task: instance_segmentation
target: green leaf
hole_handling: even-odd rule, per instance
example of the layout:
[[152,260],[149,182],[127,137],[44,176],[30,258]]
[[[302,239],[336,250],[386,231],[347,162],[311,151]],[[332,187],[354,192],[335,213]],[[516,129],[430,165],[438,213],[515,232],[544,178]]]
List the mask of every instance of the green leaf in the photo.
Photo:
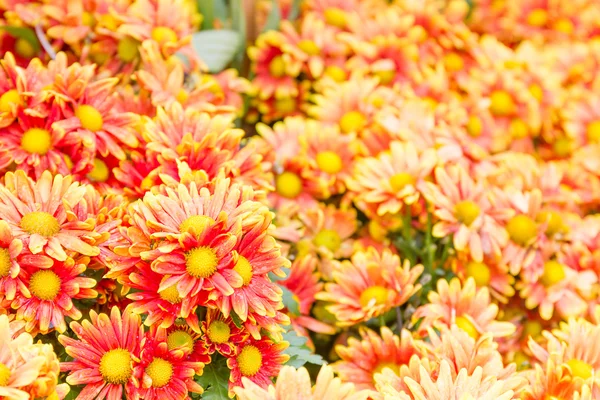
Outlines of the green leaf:
[[296,316],[300,315],[299,304],[297,300],[294,297],[293,293],[285,286],[279,285],[283,293],[282,296],[282,301],[284,305],[289,311],[291,313]]
[[271,11],[268,16],[267,20],[263,29],[263,33],[270,30],[278,30],[282,18],[281,15],[281,11],[278,0],[272,0],[272,7]]
[[242,328],[243,322],[241,319],[234,310],[230,310],[230,315],[233,321],[237,328]]
[[36,53],[40,50],[41,46],[37,37],[34,30],[29,28],[24,27],[6,26],[0,26],[0,29],[5,30],[7,33],[15,38],[21,38],[25,40],[32,45]]
[[313,354],[311,350],[306,346],[307,338],[300,336],[292,329],[291,329],[283,334],[283,340],[289,342],[289,347],[284,352],[284,354],[288,354],[290,357],[286,364],[298,368],[307,363],[318,365],[323,365],[323,358],[317,354]]
[[291,8],[287,19],[291,21],[297,20],[300,14],[300,8],[302,0],[294,0],[291,6]]
[[229,399],[228,392],[230,371],[226,363],[226,359],[222,357],[218,358],[213,358],[212,362],[204,367],[203,374],[195,378],[196,382],[204,388],[204,392],[201,398],[211,400],[218,400]]
[[205,62],[208,67],[210,72],[215,73],[219,72],[225,69],[231,62],[237,54],[240,44],[240,37],[237,32],[229,30],[205,30],[193,34],[192,39],[192,45],[195,51],[201,59]]
[[277,275],[272,272],[269,272],[268,275],[271,281],[271,282],[275,282],[287,279],[289,277],[290,273],[290,269],[286,267],[282,267],[280,268],[285,274],[285,276],[283,277]]
[[247,29],[246,24],[245,10],[243,0],[230,0],[230,12],[232,23],[232,29],[238,33],[240,42],[234,57],[234,66],[240,71],[241,71],[243,64],[245,53],[247,37],[246,32]]
[[467,5],[468,3],[469,8],[468,12],[465,18],[466,21],[468,21],[471,19],[475,5],[474,1],[472,0],[466,0]]
[[202,30],[208,30],[214,28],[214,20],[215,2],[212,0],[197,0],[197,6],[198,10],[202,15],[203,19],[202,20]]
[[226,0],[213,0],[214,6],[214,18],[219,20],[223,22],[229,19],[229,13],[227,4]]

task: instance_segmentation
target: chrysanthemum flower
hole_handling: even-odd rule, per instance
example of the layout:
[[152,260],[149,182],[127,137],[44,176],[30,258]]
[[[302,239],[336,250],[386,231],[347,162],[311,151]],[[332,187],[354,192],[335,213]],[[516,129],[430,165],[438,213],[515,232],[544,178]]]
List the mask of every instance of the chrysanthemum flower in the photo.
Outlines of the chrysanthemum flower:
[[159,342],[166,342],[169,351],[176,351],[181,352],[191,361],[206,364],[210,363],[211,359],[204,342],[201,337],[201,333],[197,332],[188,325],[184,324],[176,324],[167,329],[161,328],[155,324],[150,328],[149,335]]
[[493,298],[505,304],[515,293],[514,285],[515,279],[508,271],[508,266],[499,259],[494,257],[485,257],[480,263],[470,258],[457,257],[454,264],[458,276],[464,281],[469,277],[474,278],[477,287],[488,287]]
[[317,299],[329,302],[327,309],[336,316],[338,326],[350,326],[383,314],[393,308],[404,304],[420,287],[416,281],[423,271],[423,265],[410,266],[410,262],[406,259],[402,264],[399,257],[386,250],[379,254],[374,248],[370,248],[365,252],[359,252],[353,255],[351,261],[333,262],[333,282],[325,284],[325,291],[315,295]]
[[247,340],[249,333],[242,328],[238,328],[233,321],[231,317],[225,317],[219,310],[213,309],[208,309],[205,319],[202,323],[202,338],[208,354],[212,354],[216,351],[225,356],[229,357],[237,351],[238,347]]
[[72,207],[82,199],[85,193],[85,188],[73,181],[73,177],[57,175],[53,177],[49,171],[45,171],[36,183],[27,177],[23,171],[9,172],[5,175],[5,186],[0,187],[0,218],[9,223],[14,236],[22,240],[27,248],[34,254],[45,254],[59,261],[66,261],[68,251],[87,256],[95,256],[99,254],[99,249],[95,245],[95,241],[100,235],[95,232],[95,220],[89,215],[82,219],[77,218],[72,211]]
[[481,334],[489,332],[495,337],[501,337],[510,335],[516,330],[515,326],[509,322],[500,322],[496,320],[498,313],[498,305],[491,303],[489,291],[486,287],[477,289],[474,278],[469,277],[463,286],[458,278],[454,278],[449,282],[444,279],[437,280],[437,291],[430,292],[428,296],[429,303],[420,306],[413,315],[415,321],[423,317],[419,328],[422,333],[430,326],[444,326],[449,327],[455,324],[468,333],[471,337],[478,338]]
[[565,106],[561,111],[562,120],[565,133],[579,146],[583,146],[589,143],[600,143],[600,114],[597,109],[600,105],[600,97],[588,91],[586,91],[575,98],[571,96],[570,101],[566,102]]
[[423,355],[423,351],[416,344],[409,330],[402,330],[400,336],[395,335],[389,328],[383,327],[380,334],[368,329],[360,329],[360,339],[350,338],[345,346],[337,345],[335,349],[341,360],[336,362],[332,367],[339,375],[342,382],[349,382],[355,384],[357,389],[375,389],[374,379],[375,375],[388,368],[397,373],[402,365],[407,364],[413,355]]
[[[18,277],[20,273],[20,266],[17,257],[23,252],[23,244],[21,240],[14,238],[10,227],[6,221],[0,221],[0,295],[2,295],[8,300],[13,300],[17,291],[24,293],[28,293],[27,288]],[[40,263],[40,266],[44,266],[43,260],[35,260]]]
[[277,378],[275,385],[270,385],[267,391],[243,376],[242,381],[243,387],[238,387],[234,388],[234,392],[240,400],[252,400],[260,398],[266,400],[281,400],[289,398],[312,400],[324,399],[337,400],[364,400],[368,399],[370,394],[366,391],[356,391],[352,383],[344,383],[338,378],[334,377],[333,370],[329,365],[323,365],[317,377],[315,385],[313,386],[307,370],[303,367],[296,370],[292,367],[288,366],[284,366],[281,370]]
[[134,365],[140,361],[140,342],[144,335],[143,329],[139,316],[126,311],[122,315],[117,307],[112,307],[109,317],[106,313],[98,314],[94,311],[90,310],[90,321],[85,320],[80,324],[73,321],[70,326],[77,336],[77,340],[63,335],[59,336],[59,341],[65,348],[66,353],[75,360],[62,363],[61,370],[70,372],[66,379],[70,385],[85,385],[78,398],[89,398],[98,397],[117,400],[121,398],[124,393],[128,397],[137,395],[138,391],[135,387]]
[[232,397],[234,387],[242,386],[242,378],[246,378],[261,387],[266,388],[272,383],[271,379],[278,375],[282,365],[288,360],[289,356],[281,353],[290,345],[286,342],[275,343],[265,337],[258,340],[251,337],[245,343],[240,346],[238,352],[227,359],[227,365],[231,371],[229,382],[229,392]]

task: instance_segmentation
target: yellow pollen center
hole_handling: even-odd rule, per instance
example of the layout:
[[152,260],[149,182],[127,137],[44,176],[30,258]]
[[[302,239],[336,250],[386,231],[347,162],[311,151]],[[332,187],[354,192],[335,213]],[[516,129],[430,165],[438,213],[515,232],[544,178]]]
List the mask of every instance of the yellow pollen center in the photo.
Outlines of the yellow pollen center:
[[8,249],[4,248],[0,248],[0,279],[5,277],[9,275],[11,267],[11,259],[10,254]]
[[543,90],[539,84],[534,83],[529,86],[529,91],[532,95],[538,102],[542,101],[544,97],[544,93]]
[[126,349],[118,348],[109,351],[102,356],[100,363],[99,370],[105,382],[118,385],[127,383],[132,375],[131,356],[129,352]]
[[49,213],[40,211],[38,212],[31,212],[24,215],[20,222],[20,227],[26,232],[30,234],[38,234],[47,237],[55,236],[60,230],[60,225],[57,219]]
[[94,25],[95,21],[95,19],[92,13],[85,11],[82,14],[82,25],[89,26],[87,27],[91,27]]
[[397,193],[409,185],[415,185],[416,181],[414,177],[410,174],[405,172],[401,172],[392,176],[389,180],[391,186],[393,191]]
[[455,72],[460,71],[464,68],[464,63],[463,59],[459,54],[452,52],[445,55],[443,60],[445,68],[449,71],[451,72]]
[[490,110],[493,115],[499,117],[504,117],[512,115],[516,112],[516,106],[513,99],[511,95],[505,91],[501,90],[497,90],[491,93],[490,99],[491,101]]
[[217,271],[218,261],[216,253],[209,247],[202,246],[193,249],[186,254],[186,269],[189,275],[196,278],[208,278],[214,274]]
[[593,376],[593,366],[581,360],[576,359],[572,359],[566,363],[570,369],[572,374],[576,377],[581,378],[585,380]]
[[553,150],[556,156],[563,158],[568,156],[572,153],[573,149],[571,140],[566,137],[562,137],[555,140],[553,144]]
[[11,371],[5,364],[1,363],[0,364],[0,387],[8,386],[8,383],[10,379],[11,375]]
[[519,119],[515,119],[513,120],[512,120],[509,127],[509,131],[512,137],[516,139],[522,139],[528,136],[529,134],[529,128],[528,126],[523,120]]
[[249,261],[245,257],[240,255],[233,269],[242,277],[243,281],[243,286],[247,286],[250,283],[253,276],[253,270],[251,265]]
[[154,358],[154,360],[147,366],[145,371],[148,376],[152,379],[152,387],[159,388],[163,387],[169,383],[173,375],[173,365],[168,361],[161,358]]
[[276,190],[278,194],[286,198],[292,199],[297,197],[302,191],[302,181],[298,175],[292,172],[286,171],[276,177]]
[[24,58],[31,58],[36,55],[36,51],[33,45],[27,40],[23,38],[18,38],[20,39],[17,39],[14,46],[15,46],[15,52],[20,56]]
[[454,208],[454,213],[456,218],[466,226],[470,226],[477,218],[481,212],[480,208],[477,204],[472,201],[468,200],[464,200],[456,204]]
[[319,169],[324,172],[330,174],[336,174],[341,171],[343,167],[341,157],[333,151],[325,151],[317,154],[316,159],[317,164]]
[[467,276],[472,277],[474,280],[477,286],[486,286],[490,284],[491,278],[491,272],[489,267],[484,263],[472,261],[467,264],[466,268],[466,272]]
[[280,78],[286,75],[286,68],[285,62],[282,56],[277,56],[273,58],[269,64],[269,72],[273,77]]
[[375,240],[379,242],[383,242],[387,236],[388,232],[388,230],[383,226],[375,220],[370,220],[368,224],[368,230],[371,237]]
[[537,224],[529,217],[525,215],[517,215],[509,220],[506,226],[507,233],[509,234],[511,240],[517,244],[521,246],[525,246],[532,240],[537,236],[538,232],[537,228]]
[[533,9],[527,16],[527,23],[531,26],[538,27],[542,27],[546,25],[548,21],[548,15],[546,10],[542,9]]
[[544,263],[543,273],[540,280],[544,286],[549,287],[561,282],[566,276],[565,272],[565,268],[562,264],[555,260],[551,260]]
[[380,70],[374,71],[375,77],[376,75],[379,79],[381,84],[385,85],[390,83],[393,82],[393,81],[396,76],[396,71],[392,69],[393,70]]
[[160,298],[173,304],[177,304],[181,302],[183,300],[182,299],[179,295],[176,285],[174,285],[167,288],[160,292],[159,293]]
[[364,291],[360,296],[359,301],[360,305],[364,308],[366,308],[385,304],[387,301],[389,292],[390,292],[387,288],[380,286],[371,286]]
[[102,129],[103,125],[103,118],[99,111],[92,106],[88,105],[81,105],[76,109],[75,114],[79,119],[83,128],[91,131],[96,132]]
[[157,42],[162,45],[169,43],[173,43],[177,42],[177,34],[172,28],[160,26],[153,29],[151,33],[151,38]]
[[184,221],[183,221],[179,227],[179,231],[182,233],[186,232],[194,234],[199,234],[203,232],[207,228],[214,224],[215,220],[208,216],[202,215],[195,215],[189,217]]
[[32,294],[40,300],[49,301],[53,301],[59,293],[61,288],[61,280],[57,274],[49,270],[41,270],[36,272],[30,277],[29,288]]
[[48,130],[39,128],[31,128],[24,133],[21,142],[21,147],[27,152],[33,154],[44,155],[50,150],[52,143],[52,138],[50,133]]
[[317,45],[314,41],[310,40],[302,40],[298,43],[298,47],[304,52],[309,55],[318,55],[320,51],[319,47]]
[[131,62],[136,59],[139,55],[139,48],[140,42],[133,38],[128,36],[127,36],[119,40],[117,47],[117,54],[120,60],[127,63]]
[[230,328],[228,324],[224,322],[219,320],[214,320],[210,325],[207,330],[207,334],[210,340],[214,343],[220,344],[225,343],[230,339],[231,333]]
[[338,233],[334,230],[327,229],[323,229],[315,236],[314,241],[315,244],[320,247],[323,246],[329,250],[334,253],[340,248],[342,240]]
[[252,345],[245,345],[237,357],[238,364],[241,374],[247,377],[251,377],[255,375],[260,369],[262,365],[262,355],[259,349]]
[[183,104],[188,100],[189,96],[186,90],[182,88],[181,88],[175,97],[177,101],[181,104]]
[[471,337],[477,340],[479,336],[479,333],[476,328],[470,320],[465,317],[461,316],[460,316],[455,319],[455,323],[458,327],[464,331]]
[[15,89],[11,89],[6,92],[0,96],[0,112],[10,112],[13,106],[21,105],[20,93]]
[[340,67],[336,66],[328,66],[325,71],[324,74],[332,79],[337,82],[340,83],[346,80],[347,79],[347,75],[345,71]]
[[326,23],[333,26],[343,29],[346,27],[346,12],[338,8],[333,7],[325,10],[324,15]]
[[192,337],[188,332],[181,330],[177,330],[170,333],[167,337],[167,344],[169,351],[177,348],[181,348],[185,349],[188,353],[193,351],[194,341]]
[[589,141],[593,143],[599,143],[600,141],[600,121],[594,121],[590,123],[587,126],[586,132],[588,140]]
[[349,111],[343,115],[340,121],[340,128],[343,133],[348,133],[362,130],[366,126],[367,120],[365,116],[361,112],[357,111]]
[[535,338],[539,337],[543,330],[542,324],[538,321],[534,320],[529,320],[524,323],[523,335],[526,338],[530,336],[535,339]]
[[276,99],[275,102],[275,110],[281,113],[286,114],[292,113],[295,109],[296,111],[296,101],[292,98],[287,97],[287,98]]
[[539,223],[543,223],[547,224],[545,233],[549,236],[553,236],[564,231],[564,227],[562,218],[560,213],[555,211],[541,211],[536,217],[536,221]]
[[522,351],[516,351],[514,355],[512,361],[516,364],[518,372],[524,369],[526,369],[529,364],[529,357]]
[[110,174],[110,170],[104,161],[100,159],[95,158],[93,162],[93,169],[87,175],[88,179],[97,182],[104,182],[108,180]]
[[472,137],[478,137],[481,135],[483,128],[483,124],[481,120],[478,116],[473,115],[471,116],[470,116],[466,126],[467,133]]
[[397,375],[399,375],[400,371],[400,365],[390,362],[381,362],[383,363],[379,363],[373,372],[373,376],[378,373],[382,373],[385,368],[389,368],[390,369]]
[[570,35],[573,33],[574,29],[574,25],[572,21],[566,18],[561,18],[556,21],[552,25],[554,30],[562,33],[566,35]]

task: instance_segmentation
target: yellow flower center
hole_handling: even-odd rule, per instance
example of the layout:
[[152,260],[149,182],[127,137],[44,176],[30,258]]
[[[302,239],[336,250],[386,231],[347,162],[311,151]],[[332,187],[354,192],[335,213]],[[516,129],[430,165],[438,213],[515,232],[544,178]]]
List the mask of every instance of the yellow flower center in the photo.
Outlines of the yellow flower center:
[[243,281],[243,286],[247,286],[250,282],[253,276],[253,270],[251,265],[249,261],[245,257],[240,255],[233,269],[242,277]]
[[309,55],[317,55],[320,53],[320,49],[314,41],[304,39],[306,40],[302,40],[298,43],[298,47],[304,52]]
[[499,117],[504,117],[512,115],[516,112],[516,105],[511,95],[505,91],[501,90],[497,90],[491,93],[490,99],[491,101],[490,110],[493,115]]
[[21,142],[21,147],[27,152],[33,154],[45,155],[50,149],[52,144],[52,140],[50,132],[47,130],[39,128],[31,128],[24,133]]
[[561,18],[556,21],[552,25],[554,30],[562,33],[567,35],[571,35],[573,33],[574,29],[574,25],[572,21],[566,18]]
[[467,133],[472,137],[478,137],[481,135],[483,128],[483,124],[481,120],[478,116],[474,115],[470,116],[466,126]]
[[151,38],[157,42],[162,45],[168,43],[172,43],[177,42],[177,35],[175,31],[168,27],[160,26],[153,29],[151,33]]
[[276,56],[270,61],[269,66],[269,72],[273,77],[280,78],[286,75],[286,68],[285,62],[282,56]]
[[47,237],[55,236],[60,230],[60,225],[57,219],[49,213],[40,211],[38,212],[31,212],[24,215],[20,222],[20,227],[26,232],[30,234],[38,234]]
[[262,355],[259,349],[252,345],[247,345],[243,347],[240,353],[237,357],[237,361],[239,366],[240,371],[244,376],[249,377],[254,376],[260,369],[262,365]]
[[33,45],[27,40],[23,38],[18,38],[20,39],[17,39],[14,46],[15,46],[15,52],[20,56],[24,58],[31,58],[35,56],[36,52],[36,51]]
[[118,348],[109,351],[102,356],[100,363],[99,370],[105,382],[112,384],[126,384],[129,380],[132,374],[131,357],[130,353],[126,349]]
[[397,193],[409,185],[415,185],[416,181],[414,177],[410,174],[405,172],[401,172],[392,176],[389,180],[391,186],[393,191]]
[[133,38],[128,36],[127,36],[119,40],[117,47],[117,54],[120,60],[127,63],[131,62],[136,59],[139,55],[139,48],[140,42]]
[[95,19],[92,13],[85,11],[82,14],[82,25],[89,26],[87,27],[92,27],[95,23]]
[[159,388],[163,387],[169,383],[173,375],[173,365],[168,361],[161,358],[154,358],[152,362],[147,366],[145,371],[152,380],[152,387]]
[[317,154],[316,158],[317,164],[319,169],[324,172],[330,174],[336,174],[341,171],[343,167],[341,157],[333,151],[325,151]]
[[536,221],[539,223],[546,223],[547,227],[545,233],[549,236],[553,236],[556,234],[563,232],[564,228],[562,217],[560,213],[555,211],[541,211],[536,217]]
[[177,101],[181,104],[183,104],[188,100],[189,96],[186,90],[182,88],[181,88],[175,97]]
[[179,227],[179,231],[182,233],[186,232],[199,234],[203,232],[207,228],[214,224],[215,220],[208,216],[202,215],[196,215],[188,217],[185,221],[183,221]]
[[374,71],[375,77],[376,75],[379,79],[381,84],[385,85],[391,83],[394,79],[396,76],[396,71],[392,69],[393,70],[380,70]]
[[[516,364],[518,372],[519,371],[520,371],[527,368],[529,364],[529,357],[522,351],[516,351],[514,355],[512,361]],[[553,399],[556,400],[560,400],[558,399]]]
[[461,71],[464,67],[464,62],[462,57],[458,54],[454,52],[452,52],[445,55],[443,60],[446,70],[453,72]]
[[527,320],[524,324],[523,334],[525,338],[530,337],[535,338],[539,337],[543,330],[543,328],[540,322],[535,320]]
[[346,80],[347,79],[347,75],[345,71],[340,67],[336,66],[330,66],[325,69],[325,70],[324,74],[332,79],[337,82],[340,83]]
[[91,131],[96,132],[102,129],[103,124],[103,120],[102,116],[99,111],[92,106],[88,105],[81,105],[76,109],[75,114],[81,122],[82,127]]
[[95,158],[93,162],[93,169],[87,175],[88,179],[97,182],[104,182],[108,180],[110,173],[109,169],[105,162],[101,159]]
[[375,240],[382,243],[387,236],[388,232],[388,230],[375,220],[370,220],[368,224],[368,230],[371,237]]
[[464,331],[471,337],[476,340],[478,339],[479,335],[479,333],[476,328],[473,324],[468,318],[461,316],[460,316],[455,319],[455,323],[458,327]]
[[543,99],[544,95],[543,90],[540,85],[534,83],[529,86],[529,91],[535,99],[540,103]]
[[181,330],[176,330],[172,332],[167,336],[167,344],[169,351],[178,348],[184,348],[188,352],[192,352],[194,345],[194,341],[192,337],[188,332]]
[[41,270],[36,272],[30,277],[29,288],[32,294],[40,300],[49,301],[53,301],[59,293],[61,288],[61,280],[57,274],[49,270]]
[[556,139],[554,143],[553,144],[553,150],[557,157],[565,157],[569,156],[572,152],[573,150],[572,143],[570,139],[566,137],[562,137],[557,139]]
[[562,281],[566,276],[564,268],[562,264],[555,260],[551,260],[544,263],[543,273],[540,280],[544,286],[549,287],[554,285]]
[[15,89],[11,89],[6,92],[0,96],[0,112],[10,112],[13,105],[17,105],[21,104],[20,93]]
[[331,25],[342,29],[346,27],[346,12],[338,8],[333,7],[325,10],[324,14],[325,20],[328,25]]
[[286,171],[276,177],[276,191],[282,196],[286,198],[292,199],[297,197],[302,191],[302,181],[298,175],[292,172]]
[[292,112],[296,109],[296,101],[292,98],[283,98],[279,99],[275,99],[275,107],[276,111],[277,111],[284,114],[288,114]]
[[231,335],[230,328],[228,324],[224,322],[219,320],[215,320],[209,325],[207,332],[209,338],[212,342],[217,344],[226,343],[229,339]]
[[8,383],[11,376],[11,371],[5,364],[1,363],[0,363],[0,387],[8,386]]
[[160,292],[159,293],[160,298],[173,304],[177,304],[181,302],[183,300],[182,299],[179,295],[176,285],[174,285],[167,288]]
[[216,253],[210,247],[202,246],[193,249],[186,254],[186,269],[188,274],[196,278],[208,278],[214,274],[217,271],[218,261]]
[[435,110],[439,103],[434,98],[427,96],[421,99],[425,102],[424,103],[432,110]]
[[373,306],[385,304],[387,302],[389,291],[387,288],[380,286],[372,286],[368,288],[360,295],[359,302],[363,308],[373,307]]
[[109,30],[114,31],[117,29],[120,24],[120,21],[112,15],[110,14],[104,14],[99,17],[98,25],[99,23],[99,25],[104,27]]
[[480,208],[477,204],[472,201],[468,200],[464,200],[456,204],[454,208],[454,213],[456,218],[462,223],[467,226],[470,226],[477,218],[481,212]]
[[588,124],[587,127],[586,132],[588,140],[593,143],[597,143],[600,142],[600,120],[598,121],[594,121]]
[[548,15],[546,10],[542,9],[534,9],[528,14],[527,19],[527,23],[531,26],[538,27],[542,27],[546,25],[548,21]]
[[389,368],[390,369],[397,375],[399,375],[400,371],[400,365],[390,362],[382,362],[377,365],[373,372],[373,379],[376,374],[381,373],[382,373],[385,368]]
[[572,359],[566,363],[570,369],[572,374],[577,377],[581,378],[585,380],[593,376],[593,366],[581,360],[576,359]]
[[11,259],[10,254],[8,249],[4,248],[0,248],[0,279],[5,277],[9,275],[11,267]]
[[527,245],[530,241],[536,237],[538,233],[537,228],[537,224],[529,217],[525,215],[517,215],[509,220],[506,226],[507,233],[509,234],[511,240],[517,244],[523,246]]
[[513,120],[512,120],[509,127],[509,131],[512,137],[516,139],[522,139],[528,136],[529,134],[529,128],[528,126],[523,120],[519,119],[515,119]]
[[343,133],[348,133],[363,130],[367,122],[366,118],[361,112],[357,111],[349,111],[343,115],[340,121],[340,128]]
[[314,243],[318,246],[322,246],[326,247],[330,251],[335,253],[341,246],[342,240],[338,233],[334,230],[327,229],[323,229],[316,235],[314,239]]
[[491,278],[491,271],[489,267],[485,263],[472,261],[467,264],[466,268],[466,272],[467,276],[472,277],[474,280],[477,286],[486,286],[490,284]]

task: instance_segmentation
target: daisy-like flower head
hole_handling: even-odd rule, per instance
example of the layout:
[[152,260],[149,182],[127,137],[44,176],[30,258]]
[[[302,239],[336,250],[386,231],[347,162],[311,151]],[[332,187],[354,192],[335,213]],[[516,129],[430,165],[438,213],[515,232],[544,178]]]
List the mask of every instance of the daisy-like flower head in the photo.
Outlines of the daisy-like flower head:
[[437,291],[430,292],[428,296],[429,303],[420,306],[412,316],[416,320],[423,317],[419,330],[424,333],[426,329],[432,326],[444,326],[448,327],[455,325],[467,332],[472,338],[478,338],[481,334],[490,332],[494,337],[501,337],[510,335],[517,329],[511,322],[500,322],[496,320],[498,312],[498,306],[491,303],[489,291],[486,287],[477,289],[474,278],[469,277],[463,286],[458,278],[454,278],[449,282],[444,279],[439,279],[437,283]]
[[390,151],[382,153],[378,156],[360,159],[356,162],[354,175],[346,181],[347,188],[354,196],[354,202],[362,210],[373,215],[382,216],[387,213],[395,214],[404,209],[405,205],[409,206],[415,203],[419,198],[420,194],[416,189],[431,173],[437,162],[436,154],[434,149],[418,151],[414,144],[395,141],[390,144]]
[[355,384],[357,389],[375,389],[374,379],[375,375],[381,373],[386,367],[398,373],[401,365],[407,364],[413,355],[423,355],[423,350],[418,347],[409,330],[402,330],[400,336],[395,335],[389,328],[383,327],[380,334],[374,331],[364,328],[360,330],[360,339],[350,338],[346,346],[336,345],[336,352],[341,360],[333,364],[334,371],[338,373],[342,382],[349,382]]
[[597,110],[600,105],[600,97],[593,92],[587,90],[582,93],[574,92],[578,94],[571,95],[565,106],[561,111],[562,122],[565,133],[574,141],[576,145],[581,146],[592,143],[600,143],[600,112]]
[[493,298],[502,303],[507,303],[510,298],[515,294],[515,290],[513,286],[515,282],[515,278],[508,272],[508,266],[495,257],[484,257],[483,260],[478,262],[471,258],[458,256],[455,260],[454,264],[458,276],[465,282],[467,278],[472,277],[478,287],[488,287]]
[[211,356],[208,352],[200,332],[195,331],[192,327],[184,323],[176,323],[167,329],[161,328],[156,324],[151,327],[149,333],[150,337],[154,337],[157,342],[166,342],[169,351],[177,351],[187,357],[190,361],[202,363],[206,365],[211,362]]
[[238,328],[231,317],[225,317],[219,310],[213,309],[208,309],[205,319],[202,323],[202,340],[207,350],[208,354],[212,354],[216,351],[225,356],[229,357],[237,351],[238,347],[247,340],[249,333],[242,328]]
[[250,337],[245,343],[239,346],[238,352],[231,355],[227,360],[227,365],[231,371],[229,382],[229,388],[230,396],[233,396],[233,388],[243,386],[242,378],[245,378],[263,388],[267,388],[272,383],[271,379],[279,374],[281,367],[290,357],[282,352],[290,345],[283,341],[276,343],[267,338],[255,339]]
[[0,294],[4,296],[8,300],[13,300],[17,290],[27,292],[26,288],[17,278],[20,273],[20,266],[17,257],[23,252],[23,244],[21,240],[14,238],[10,227],[6,221],[0,221]]
[[240,400],[252,400],[260,398],[266,400],[283,400],[290,397],[293,398],[311,400],[325,399],[338,400],[365,400],[369,398],[370,393],[366,391],[357,391],[352,383],[343,383],[340,378],[335,378],[332,367],[327,365],[321,367],[314,386],[312,384],[308,371],[303,367],[296,369],[290,366],[284,366],[279,373],[275,385],[270,385],[268,389],[264,389],[245,377],[242,378],[243,387],[235,387],[234,392]]
[[328,302],[327,309],[336,316],[338,326],[350,326],[383,314],[393,308],[404,304],[420,287],[416,281],[423,271],[423,265],[411,266],[407,259],[402,263],[399,257],[386,250],[379,254],[373,247],[364,252],[358,252],[353,255],[351,261],[333,262],[333,282],[326,284],[323,292],[317,294],[316,298]]
[[140,343],[145,334],[139,316],[126,311],[122,315],[117,307],[113,307],[109,315],[103,313],[99,314],[92,310],[90,312],[90,321],[86,320],[81,323],[73,322],[69,325],[78,338],[76,339],[61,335],[58,339],[69,356],[73,357],[74,361],[61,363],[61,371],[69,371],[66,381],[72,385],[85,385],[79,396],[83,396],[116,399],[122,398],[124,392],[127,397],[136,396],[139,390],[135,388],[134,365],[140,361]]
[[68,250],[71,255],[97,256],[100,252],[94,241],[100,236],[95,230],[95,220],[90,216],[86,216],[80,219],[73,213],[72,208],[81,201],[85,193],[86,188],[73,181],[73,177],[57,175],[53,177],[49,171],[45,171],[37,182],[31,180],[23,171],[9,172],[5,175],[5,186],[0,187],[0,218],[8,222],[15,237],[21,239],[28,250],[34,254],[45,254],[59,261],[66,261]]

